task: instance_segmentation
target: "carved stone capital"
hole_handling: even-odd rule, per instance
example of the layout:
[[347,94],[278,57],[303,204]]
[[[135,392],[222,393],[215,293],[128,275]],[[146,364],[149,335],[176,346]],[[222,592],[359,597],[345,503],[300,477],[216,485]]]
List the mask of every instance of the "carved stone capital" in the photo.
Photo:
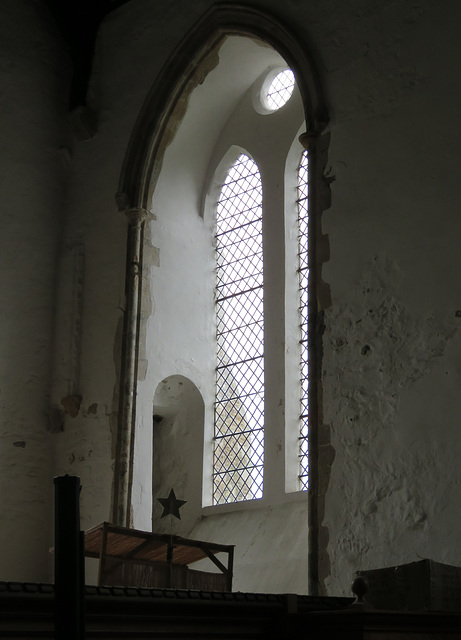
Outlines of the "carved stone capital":
[[301,144],[304,148],[304,149],[308,151],[311,149],[312,145],[318,138],[318,134],[314,132],[310,132],[308,131],[306,132],[301,134],[298,139]]
[[131,224],[139,224],[145,221],[149,214],[149,211],[144,208],[138,207],[136,208],[130,208],[125,210],[125,213],[129,220]]

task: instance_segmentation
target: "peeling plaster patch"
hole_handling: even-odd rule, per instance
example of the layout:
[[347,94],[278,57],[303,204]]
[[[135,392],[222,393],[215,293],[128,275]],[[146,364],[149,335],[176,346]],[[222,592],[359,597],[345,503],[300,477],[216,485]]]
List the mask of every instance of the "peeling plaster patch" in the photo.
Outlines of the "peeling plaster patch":
[[343,304],[330,308],[325,314],[323,373],[324,419],[331,427],[332,444],[337,454],[329,488],[324,523],[335,535],[330,539],[328,552],[334,572],[329,579],[337,593],[339,583],[346,592],[354,571],[367,568],[367,557],[375,565],[397,564],[418,553],[418,544],[425,550],[424,541],[429,525],[429,515],[435,509],[426,490],[428,482],[434,490],[442,480],[436,476],[444,470],[434,470],[434,459],[444,459],[435,449],[435,442],[428,447],[415,443],[411,449],[401,448],[396,427],[397,412],[402,390],[428,374],[457,330],[455,321],[429,313],[414,318],[398,295],[399,269],[390,260],[378,257],[365,269],[361,282]]
[[82,462],[86,460],[92,456],[93,450],[91,449],[87,451],[89,452],[77,452],[77,455],[75,452],[71,452],[68,456],[68,462],[72,465],[75,461]]
[[96,403],[92,403],[88,408],[87,413],[90,414],[96,415],[98,407],[98,404]]
[[357,444],[361,445],[370,441],[392,421],[399,401],[400,391],[406,384],[416,382],[429,371],[433,359],[442,356],[449,340],[455,333],[456,327],[431,313],[425,317],[413,318],[394,290],[399,277],[397,266],[382,258],[376,258],[363,275],[361,284],[352,292],[348,301],[341,306],[332,308],[325,313],[324,355],[323,366],[325,417],[335,431],[335,426],[344,431],[344,424],[366,425],[366,429],[357,436]]
[[[427,512],[427,498],[421,478],[431,478],[434,461],[430,455],[420,461],[409,452],[402,452],[395,463],[391,461],[381,464],[372,461],[368,464],[347,457],[347,478],[350,480],[343,493],[344,503],[338,515],[342,525],[337,531],[335,539],[330,541],[330,554],[331,565],[334,569],[333,579],[337,583],[341,581],[345,594],[355,571],[363,569],[396,564],[417,559],[419,549],[430,530]],[[350,478],[354,478],[359,482],[351,483]]]
[[159,267],[160,265],[160,249],[152,244],[146,240],[143,246],[143,259],[144,263],[152,266]]
[[21,448],[25,448],[26,446],[26,442],[24,441],[15,441],[14,443],[13,441],[13,446],[16,447]]
[[138,359],[138,366],[137,377],[138,381],[141,381],[146,379],[148,367],[148,360],[144,358],[142,359]]
[[75,418],[78,414],[80,409],[80,405],[82,400],[82,396],[76,395],[70,395],[72,396],[67,396],[61,399],[61,403],[64,408],[65,413],[67,413],[70,417]]

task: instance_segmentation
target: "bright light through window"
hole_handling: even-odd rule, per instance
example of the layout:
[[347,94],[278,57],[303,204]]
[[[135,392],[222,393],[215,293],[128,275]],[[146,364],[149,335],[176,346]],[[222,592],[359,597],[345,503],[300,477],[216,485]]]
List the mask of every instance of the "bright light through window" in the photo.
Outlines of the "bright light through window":
[[300,369],[301,377],[301,418],[299,444],[299,472],[300,490],[308,490],[308,427],[309,423],[308,404],[308,278],[309,274],[308,265],[308,155],[305,151],[302,156],[298,171],[298,262],[299,284],[299,302],[301,337]]
[[293,92],[295,83],[295,78],[293,72],[289,69],[285,69],[277,74],[273,79],[266,92],[264,98],[265,106],[272,111],[276,111],[286,104]]
[[213,504],[219,504],[261,498],[263,485],[264,443],[264,352],[263,293],[262,202],[262,186],[258,167],[252,159],[242,153],[228,172],[218,201],[216,227],[217,273],[216,298],[218,360],[216,385],[213,490]]

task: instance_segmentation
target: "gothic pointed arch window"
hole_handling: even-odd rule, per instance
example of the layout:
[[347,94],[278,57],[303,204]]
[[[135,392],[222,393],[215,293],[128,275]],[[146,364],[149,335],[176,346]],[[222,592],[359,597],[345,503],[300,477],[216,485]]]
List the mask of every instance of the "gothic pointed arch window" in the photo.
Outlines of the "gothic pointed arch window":
[[[186,376],[199,389],[204,401],[203,424],[189,423],[197,437],[188,455],[196,461],[203,460],[201,481],[188,486],[188,500],[197,495],[193,513],[215,516],[229,509],[229,503],[261,500],[265,505],[283,504],[287,493],[298,494],[289,500],[305,499],[307,465],[307,431],[300,431],[301,397],[308,407],[308,417],[315,420],[316,376],[312,358],[312,334],[300,319],[302,305],[298,237],[298,164],[304,149],[297,137],[308,129],[314,149],[309,165],[309,209],[318,207],[308,219],[310,248],[317,235],[314,224],[320,213],[318,196],[312,186],[312,176],[322,176],[314,150],[322,122],[323,106],[312,62],[301,44],[273,18],[256,9],[219,5],[199,22],[165,67],[149,94],[133,135],[123,172],[120,191],[127,211],[153,212],[147,219],[130,216],[130,266],[141,256],[143,286],[134,292],[130,318],[138,333],[128,349],[134,367],[123,368],[124,407],[125,422],[121,430],[133,470],[127,484],[137,492],[135,521],[142,524],[149,516],[145,489],[149,458],[149,408],[152,404],[152,390],[168,375]],[[219,244],[227,232],[218,229],[218,201],[223,208],[228,185],[238,189],[241,182],[230,174],[242,153],[253,162],[259,172],[258,204],[261,232],[261,285],[242,275],[229,282],[215,256],[229,254],[231,249]],[[250,293],[259,296],[263,306],[255,305],[251,313],[264,315],[264,328],[253,334],[250,343],[228,348],[229,334],[247,339],[261,319],[248,320]],[[306,303],[310,319],[318,270],[314,253],[308,256],[309,299]],[[300,364],[304,331],[309,349],[308,368]],[[239,298],[248,300],[241,307],[241,324],[231,327]],[[126,486],[116,487],[115,502],[125,508]],[[239,223],[227,235],[242,233],[246,223]],[[245,444],[237,455],[235,443],[241,437]],[[285,76],[291,85],[277,85]],[[303,382],[299,379],[303,370],[308,373]],[[142,298],[141,312],[134,304]],[[139,281],[133,273],[133,290]],[[125,379],[131,371],[139,376]],[[236,255],[227,264],[237,263]],[[134,439],[129,431],[136,426]],[[305,468],[299,472],[299,459]],[[129,404],[132,398],[136,411]]]
[[309,184],[308,177],[308,154],[305,150],[301,156],[297,176],[298,182],[297,186],[298,194],[297,204],[298,216],[298,262],[299,296],[300,349],[300,422],[299,445],[299,481],[301,490],[307,490],[309,485],[309,342],[309,301],[308,296],[309,286],[309,224],[308,191]]
[[[212,504],[217,505],[263,498],[274,473],[274,441],[285,441],[285,488],[289,491],[303,491],[308,489],[309,353],[308,326],[308,184],[307,157],[289,124],[292,119],[299,118],[299,95],[293,72],[287,67],[276,67],[263,74],[252,89],[252,100],[242,101],[226,128],[224,139],[244,139],[259,158],[260,167],[246,148],[238,153],[221,181],[215,209],[216,283],[216,331],[217,355],[212,467]],[[251,132],[264,125],[266,134],[256,141]],[[293,394],[284,389],[289,380],[298,391]],[[277,308],[277,299],[292,297]],[[294,161],[287,162],[289,145]],[[265,117],[279,112],[275,121]],[[278,407],[272,406],[278,396]],[[266,283],[265,264],[268,272]]]
[[242,152],[228,171],[218,199],[216,217],[216,250],[217,258],[216,279],[217,357],[215,410],[214,417],[213,501],[217,504],[262,497],[264,460],[264,331],[262,209],[262,188],[260,172],[254,160]]

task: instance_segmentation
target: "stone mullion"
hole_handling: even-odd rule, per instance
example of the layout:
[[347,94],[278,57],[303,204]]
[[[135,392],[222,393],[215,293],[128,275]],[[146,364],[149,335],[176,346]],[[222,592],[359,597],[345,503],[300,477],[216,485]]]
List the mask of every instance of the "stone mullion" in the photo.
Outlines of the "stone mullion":
[[300,135],[300,141],[308,155],[308,232],[309,236],[308,259],[309,274],[308,279],[308,350],[309,374],[308,405],[309,409],[308,452],[309,476],[308,501],[308,516],[309,528],[308,541],[309,547],[308,558],[309,574],[308,578],[310,595],[319,595],[320,587],[320,561],[321,551],[320,533],[324,509],[324,492],[321,488],[321,465],[319,443],[319,432],[322,426],[322,395],[321,372],[322,355],[323,311],[332,303],[329,285],[323,282],[321,275],[321,264],[329,258],[328,237],[321,233],[321,217],[323,210],[330,206],[329,178],[324,176],[329,140],[329,134],[312,133],[308,132]]

